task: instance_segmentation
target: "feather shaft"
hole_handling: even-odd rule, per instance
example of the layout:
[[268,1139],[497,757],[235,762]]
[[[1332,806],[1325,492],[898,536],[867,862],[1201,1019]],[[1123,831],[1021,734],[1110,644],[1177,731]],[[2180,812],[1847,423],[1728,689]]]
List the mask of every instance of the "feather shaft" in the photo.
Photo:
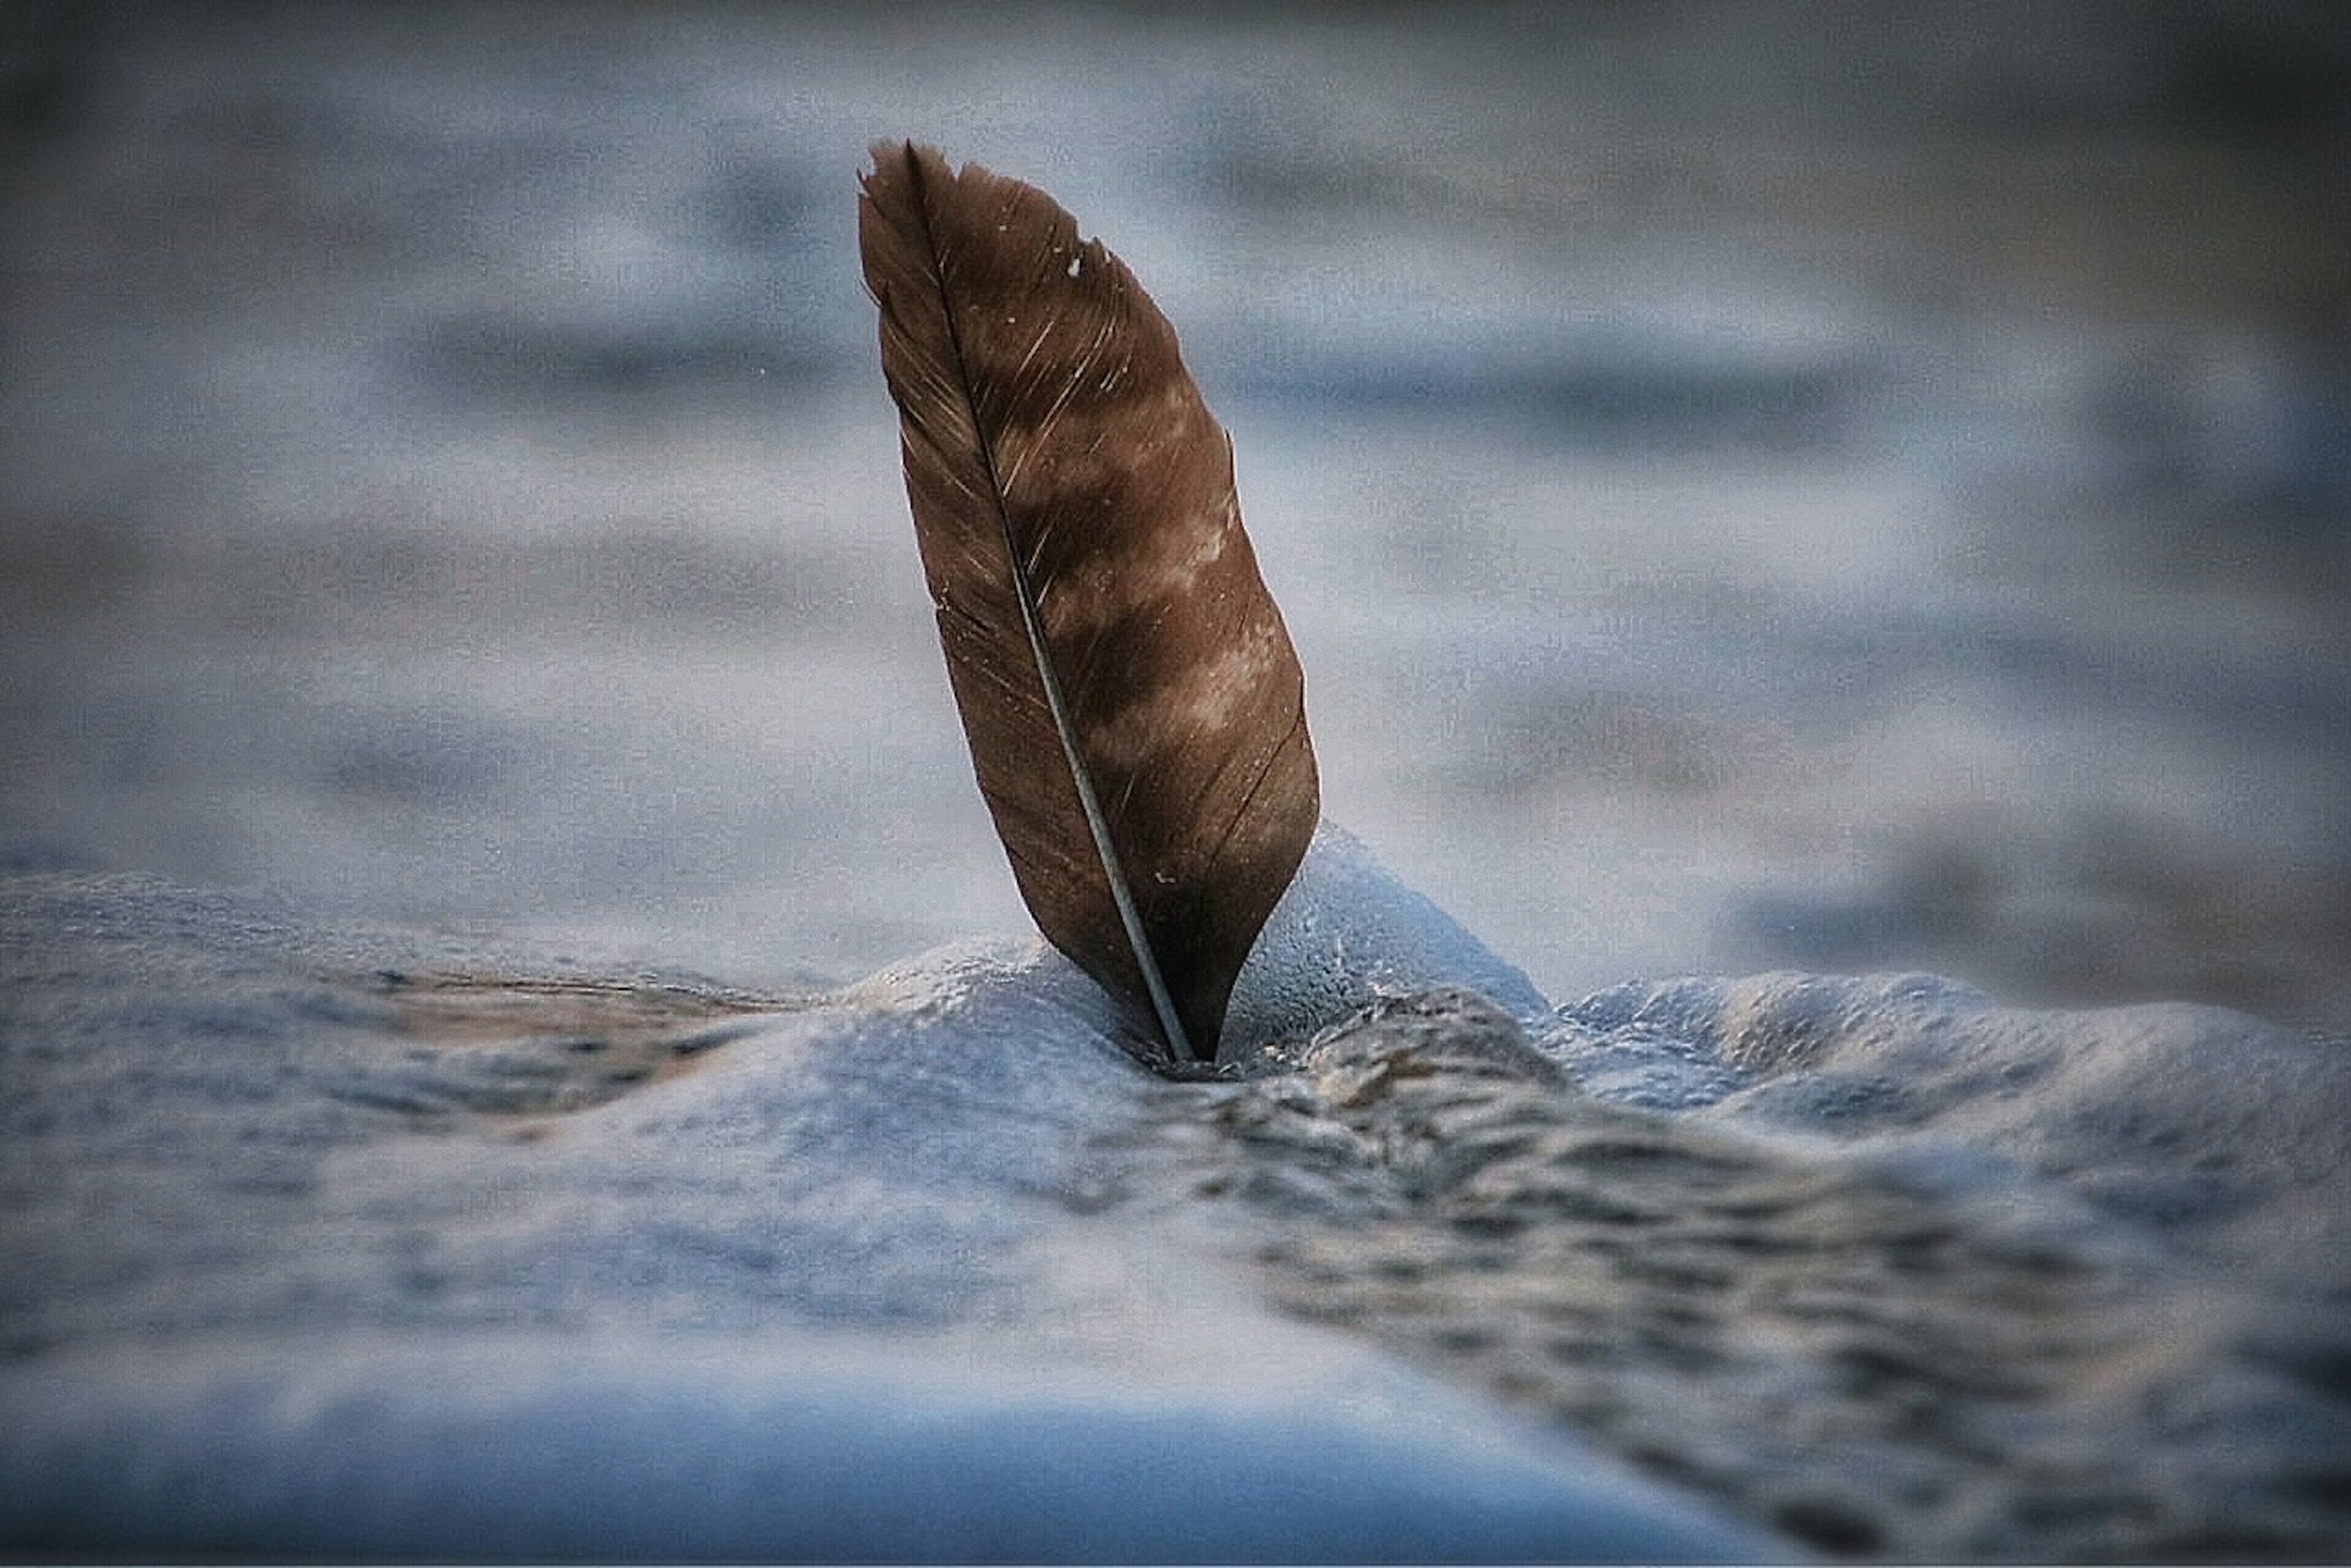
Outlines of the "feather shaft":
[[[983,435],[979,445],[990,481],[1024,632],[1031,649],[1048,707],[1131,953],[1144,986],[1155,1015],[1176,1061],[1188,1063],[1196,1060],[1153,951],[1106,817],[1098,799],[1046,636],[1016,528],[1001,500],[1005,486],[998,474],[995,444]],[[958,363],[964,362],[960,337],[949,317],[949,328]],[[1025,370],[1037,352],[1034,346],[1021,366]]]

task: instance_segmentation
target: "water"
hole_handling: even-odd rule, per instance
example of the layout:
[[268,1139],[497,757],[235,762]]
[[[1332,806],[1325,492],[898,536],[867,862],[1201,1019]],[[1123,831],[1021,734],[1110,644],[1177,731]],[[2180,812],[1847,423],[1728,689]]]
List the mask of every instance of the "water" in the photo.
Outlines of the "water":
[[[2331,1560],[2349,1542],[2346,1314],[2351,1076],[2343,1051],[2227,1010],[2168,1004],[2082,1013],[2005,1009],[1949,980],[1781,975],[1623,986],[1520,1023],[1473,992],[1413,988],[1214,1082],[1165,1082],[1135,1066],[1110,998],[1034,939],[967,939],[828,995],[762,993],[483,941],[333,924],[266,901],[86,873],[28,873],[0,886],[0,1537],[26,1551],[239,1555],[601,1554],[1752,1561],[1802,1551],[1869,1560]],[[1357,874],[1354,901],[1431,955],[1458,936],[1417,896]]]
[[1800,13],[1639,21],[1471,12],[1447,28],[1022,13],[895,22],[488,7],[74,21],[24,55],[7,230],[5,833],[16,858],[278,887],[351,911],[528,928],[729,973],[852,975],[945,938],[1024,923],[972,790],[928,631],[852,248],[852,176],[872,137],[914,133],[1044,183],[1122,252],[1164,303],[1236,445],[1250,530],[1304,655],[1330,810],[1557,996],[1642,975],[1758,967],[1938,968],[2028,1000],[2195,996],[2308,1019],[2346,1018],[2345,378],[2328,110],[2285,89],[2341,60],[2339,28],[2281,9],[2193,37],[2017,13],[2012,45],[1955,59],[1930,16],[1827,32]]
[[1278,1301],[1311,1322],[1344,1327],[1562,1423],[1830,1554],[1928,1561],[2290,1559],[2340,1552],[2342,1467],[2351,1432],[2338,1376],[2345,1274],[2332,1254],[2346,1200],[2338,1124],[2351,1092],[2341,1061],[2223,1012],[2167,1008],[2064,1016],[2005,1011],[1950,981],[1781,976],[1621,988],[1562,1010],[1530,1041],[1490,1007],[1416,1000],[1296,1051],[1293,1071],[1208,1091],[1161,1132],[1196,1161],[1195,1190]]
[[[1001,8],[928,16],[494,6],[10,13],[0,234],[0,852],[11,868],[273,890],[317,916],[444,932],[440,974],[569,958],[590,983],[653,971],[704,998],[803,998],[947,942],[1027,925],[973,788],[931,632],[853,254],[853,176],[871,138],[913,133],[1050,188],[1153,288],[1235,444],[1248,526],[1301,653],[1328,810],[1552,998],[1646,998],[1658,975],[1931,969],[2017,1004],[2216,1001],[2338,1037],[2351,1023],[2350,357],[2345,353],[2344,31],[2324,5],[2123,23],[2100,12],[1934,14],[1449,12],[1445,26]],[[1929,1063],[1854,1060],[1835,1080],[1729,1055],[1708,980],[1644,1019],[1571,1010],[1533,1038],[1596,1104],[1493,1090],[1531,1137],[1435,1182],[1373,1160],[1357,1209],[1217,1208],[1280,1233],[1246,1288],[1633,1455],[1820,1547],[1866,1552],[2287,1552],[2335,1531],[2300,1460],[2214,1449],[2268,1399],[2324,1401],[2332,1340],[2300,1324],[2341,1293],[2309,1260],[2340,1216],[2226,1225],[2189,1201],[2267,1135],[2265,1087],[2116,1187],[2051,1172],[2095,1140],[2045,1129],[2089,1101],[2026,1075],[1922,1109]],[[1706,1206],[1753,1198],[1754,1233],[1827,1252],[1829,1306],[1724,1261]],[[1869,1165],[1843,1145],[1910,1113],[1948,1145],[2032,1172]],[[1683,1279],[1628,1276],[1583,1183],[1646,1202]],[[1665,1193],[1581,1159],[1633,1112],[1672,1114]],[[1967,1170],[2058,1226],[2059,1293],[1951,1176]],[[1141,1117],[1213,1129],[1298,1111],[1253,1082]],[[2041,1036],[2123,1083],[2151,1068],[2114,1021]],[[1458,1207],[1533,1210],[1522,1266],[1493,1271]],[[2060,1509],[2102,1428],[2138,1434],[2104,1502]],[[411,1066],[384,1117],[479,1111],[439,1070]],[[1821,1479],[1860,1455],[1890,1467],[1886,1507],[1830,1506]],[[455,1069],[625,1104],[496,1048]],[[1625,1364],[1556,1352],[1593,1325],[1656,1333]],[[662,1087],[669,1035],[583,1028]],[[2195,1504],[2168,1524],[2144,1500],[2183,1474]],[[2288,1049],[2241,1021],[2220,1059]],[[1890,1039],[1979,1039],[1958,1023],[1887,1025]],[[2249,1316],[2232,1267],[2293,1309]],[[1370,1135],[1322,1106],[1315,1139]],[[1987,1359],[2022,1392],[1969,1385]],[[442,1019],[435,1051],[487,1027]]]
[[973,939],[895,966],[835,996],[758,995],[676,976],[615,974],[510,945],[333,925],[265,901],[124,877],[29,873],[0,886],[0,1541],[32,1555],[433,1558],[475,1555],[949,1561],[1763,1561],[1785,1544],[1555,1428],[1527,1422],[1359,1342],[1301,1325],[1184,1236],[1176,1170],[1131,1134],[1163,1119],[1168,1089],[1125,1054],[1110,999],[1035,940]]

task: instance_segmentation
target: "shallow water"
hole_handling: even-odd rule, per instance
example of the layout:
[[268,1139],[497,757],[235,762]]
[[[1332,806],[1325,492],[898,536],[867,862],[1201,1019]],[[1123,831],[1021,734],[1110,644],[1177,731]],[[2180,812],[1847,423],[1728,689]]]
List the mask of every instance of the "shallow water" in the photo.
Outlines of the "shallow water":
[[2004,1012],[1967,989],[1919,976],[1887,983],[1782,976],[1625,988],[1562,1010],[1533,1041],[1483,1003],[1413,1000],[1291,1052],[1287,1071],[1208,1092],[1162,1133],[1196,1162],[1195,1191],[1213,1200],[1277,1301],[1311,1322],[1345,1327],[1604,1441],[1609,1448],[1831,1554],[1936,1561],[2330,1558],[2351,1540],[2342,1500],[2351,1423],[2339,1376],[2346,1288],[2338,1240],[2350,1200],[2339,1130],[2351,1093],[2341,1059],[2224,1013],[2173,1009],[2062,1016]]
[[[27,6],[1,89],[0,858],[39,887],[9,961],[11,1075],[69,1073],[59,1031],[109,1042],[11,1144],[18,1210],[7,1343],[37,1373],[94,1301],[115,1347],[204,1342],[232,1368],[287,1321],[394,1334],[546,1311],[543,1329],[869,1330],[914,1300],[1050,1340],[1008,1376],[1048,1375],[1086,1310],[1122,1325],[1080,1393],[1124,1369],[1169,1277],[1212,1276],[1141,1404],[1197,1381],[1227,1322],[1311,1365],[1298,1406],[1327,1416],[1389,1354],[1477,1396],[1432,1444],[1487,1442],[1498,1399],[1827,1552],[1914,1556],[2340,1555],[2343,1460],[2340,1047],[2212,1013],[2001,1014],[1959,988],[1834,979],[1825,970],[1938,970],[2015,1004],[2217,1001],[2338,1037],[2351,1023],[2351,474],[2339,184],[2351,59],[2328,6],[2251,8],[2137,27],[2020,5],[1995,27],[1910,9],[1826,26],[1802,11],[1459,13],[1444,29],[1008,9],[896,18],[492,5],[103,16]],[[809,1092],[733,1025],[972,934],[1027,929],[968,774],[926,613],[852,249],[852,179],[868,139],[908,132],[1048,186],[1155,290],[1235,444],[1249,530],[1303,655],[1328,809],[1565,1009],[1481,1057],[1377,1029],[1282,1077],[1158,1092],[1065,1040],[1061,993],[1008,1005],[1071,1075],[1062,1133],[1134,1167],[1028,1168],[986,1134],[881,1146],[1010,1188],[1061,1260],[1007,1282],[987,1206],[852,1168],[881,1218],[861,1232],[787,1169],[729,1163],[776,1129],[885,1125],[892,1097],[1041,1113],[1019,1061],[932,1058],[928,1030],[824,1025],[869,1051]],[[141,878],[289,895],[300,966],[218,950],[249,906]],[[365,1261],[231,1268],[256,1213],[314,1239],[373,1226]],[[55,1187],[26,1153],[129,1115],[83,1186]],[[613,1351],[600,1399],[659,1391],[657,1341]],[[326,1365],[364,1400],[407,1364],[354,1342]],[[1103,1235],[1144,1212],[1187,1239],[1114,1264]],[[974,1354],[961,1342],[923,1363],[914,1405]]]
[[[0,883],[0,1541],[31,1556],[1018,1561],[1761,1561],[1786,1545],[1554,1428],[1526,1421],[1352,1339],[1301,1326],[1175,1231],[1172,1171],[1133,1140],[1168,1088],[1126,1055],[1109,998],[1034,941],[972,941],[903,963],[833,996],[756,996],[675,976],[611,974],[514,946],[324,922],[263,901],[128,878],[30,874]],[[1156,1193],[1161,1213],[1103,1207],[1113,1190]]]
[[[2351,1057],[2220,1009],[2012,1011],[1949,981],[1779,975],[1618,988],[1520,1024],[1471,992],[1410,989],[1265,1052],[1226,1082],[1168,1083],[1137,1065],[1109,998],[1032,939],[952,945],[831,994],[764,995],[453,937],[331,924],[265,902],[129,878],[38,873],[0,880],[0,1538],[25,1551],[252,1556],[610,1555],[1755,1560],[1799,1551],[1899,1560],[2333,1559],[2347,1547]],[[1400,925],[1443,917],[1364,885]]]

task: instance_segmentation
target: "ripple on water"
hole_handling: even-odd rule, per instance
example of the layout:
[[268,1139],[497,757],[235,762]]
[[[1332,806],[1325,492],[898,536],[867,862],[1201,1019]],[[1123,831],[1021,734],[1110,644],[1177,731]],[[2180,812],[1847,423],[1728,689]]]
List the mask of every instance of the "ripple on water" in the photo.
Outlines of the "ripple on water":
[[[2213,1015],[2008,1015],[1959,987],[1768,977],[1759,982],[1690,982],[1564,1009],[1538,1047],[1509,1017],[1467,992],[1395,998],[1293,1049],[1244,1082],[1185,1087],[1172,1128],[1199,1191],[1244,1211],[1249,1261],[1287,1310],[1362,1333],[1529,1409],[1583,1429],[1656,1473],[1699,1488],[1832,1555],[1951,1558],[2340,1557],[2351,1549],[2341,1478],[2351,1462],[2350,1333],[2325,1306],[2339,1288],[2277,1252],[2262,1260],[2207,1207],[2168,1219],[2102,1202],[2110,1131],[2137,1086],[2115,1052],[2157,1069],[2182,1029],[2212,1045]],[[2263,1062],[2312,1052],[2339,1098],[2342,1058],[2308,1042],[2249,1031],[2237,1066],[2250,1093],[2277,1090]],[[2183,1135],[2149,1139],[2188,1166],[2242,1170]],[[2056,1092],[2070,1054],[2074,1078],[2111,1083],[2104,1119],[2089,1092]],[[2290,1203],[2311,1194],[2283,1177],[2234,1198]],[[2036,1086],[2047,1100],[2040,1124],[2008,1103]],[[2053,1155],[2063,1126],[2079,1127],[2072,1168]],[[2026,1087],[2002,1056],[2040,1061]],[[1971,1122],[1979,1094],[2008,1108]]]

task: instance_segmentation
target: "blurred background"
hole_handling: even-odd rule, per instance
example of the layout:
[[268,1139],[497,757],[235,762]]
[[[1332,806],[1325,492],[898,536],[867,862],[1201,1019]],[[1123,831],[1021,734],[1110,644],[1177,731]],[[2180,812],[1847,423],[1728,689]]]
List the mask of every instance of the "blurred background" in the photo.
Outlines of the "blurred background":
[[2345,1028],[2351,1006],[2351,16],[2335,4],[1410,6],[534,6],[0,5],[0,861],[273,888],[323,911],[496,933],[758,985],[845,979],[949,937],[1027,925],[968,774],[916,562],[854,248],[854,178],[872,139],[914,136],[1046,187],[1127,259],[1176,323],[1209,403],[1232,428],[1249,528],[1305,660],[1328,811],[1556,996],[1675,972],[1931,967],[2024,1002],[2193,998]]

